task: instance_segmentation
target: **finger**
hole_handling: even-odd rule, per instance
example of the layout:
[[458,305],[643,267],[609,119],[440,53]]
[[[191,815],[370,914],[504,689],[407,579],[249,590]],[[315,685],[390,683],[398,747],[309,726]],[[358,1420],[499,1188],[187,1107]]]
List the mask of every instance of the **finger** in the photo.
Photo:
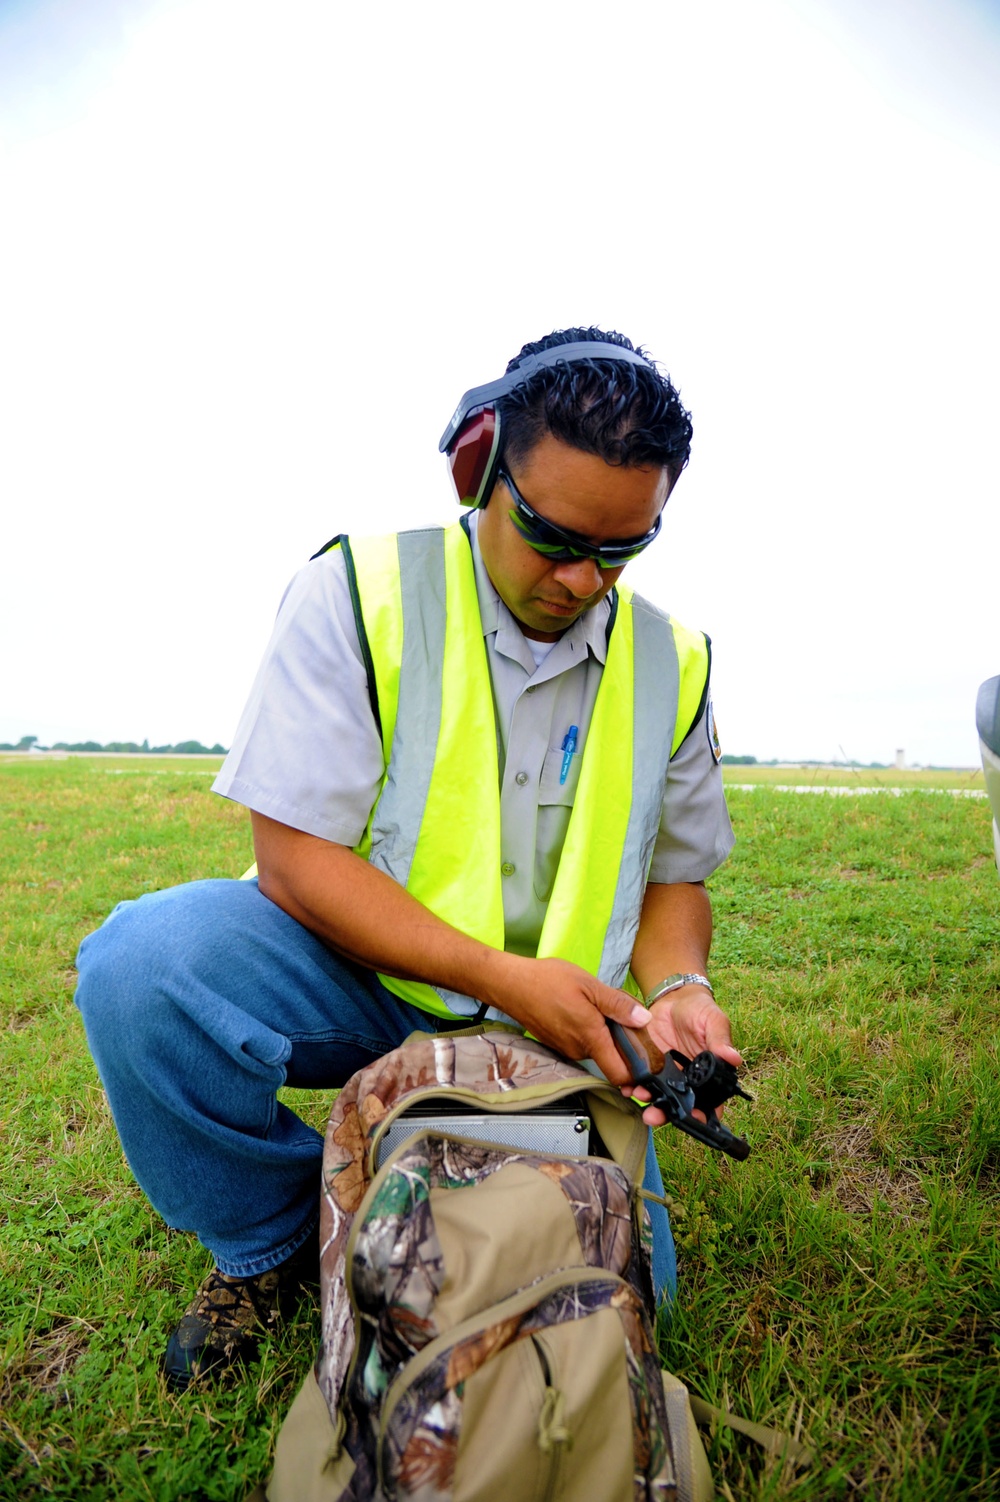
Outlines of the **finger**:
[[590,1057],[610,1082],[619,1086],[628,1086],[631,1082],[629,1071],[613,1043],[610,1034],[606,1028],[602,1026],[599,1035],[594,1036]]
[[651,1099],[648,1089],[642,1086],[636,1086],[632,1084],[627,1084],[620,1087],[621,1094],[626,1098],[631,1098],[640,1103],[647,1102]]
[[634,1028],[644,1028],[651,1020],[651,1014],[647,1008],[626,992],[601,985],[596,991],[594,999],[597,1006],[604,1016]]
[[727,1016],[720,1011],[709,1016],[705,1030],[705,1040],[704,1047],[737,1066],[743,1063],[742,1056],[732,1043],[730,1025]]
[[642,1113],[642,1119],[649,1127],[658,1127],[666,1124],[666,1117],[664,1112],[659,1107],[649,1106]]
[[731,1041],[724,1041],[714,1038],[709,1034],[706,1038],[706,1048],[736,1066],[742,1065],[743,1058],[740,1052],[732,1045]]

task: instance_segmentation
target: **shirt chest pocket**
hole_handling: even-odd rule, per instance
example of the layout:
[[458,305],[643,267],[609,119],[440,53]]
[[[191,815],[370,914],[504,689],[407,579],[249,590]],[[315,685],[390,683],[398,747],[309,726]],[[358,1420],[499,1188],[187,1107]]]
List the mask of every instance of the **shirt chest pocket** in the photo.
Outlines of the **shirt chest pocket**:
[[564,757],[563,750],[551,748],[545,755],[539,783],[536,836],[534,885],[536,897],[543,902],[550,898],[571,814],[580,772],[580,753],[573,756],[564,782],[560,782]]

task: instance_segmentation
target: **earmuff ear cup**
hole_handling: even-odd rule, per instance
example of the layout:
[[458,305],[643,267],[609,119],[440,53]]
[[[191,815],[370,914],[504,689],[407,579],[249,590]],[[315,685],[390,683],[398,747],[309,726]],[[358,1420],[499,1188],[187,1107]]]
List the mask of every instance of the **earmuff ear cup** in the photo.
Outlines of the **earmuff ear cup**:
[[500,451],[500,419],[496,408],[488,407],[472,416],[459,430],[448,452],[449,466],[459,502],[470,507],[480,507],[486,504],[495,483]]

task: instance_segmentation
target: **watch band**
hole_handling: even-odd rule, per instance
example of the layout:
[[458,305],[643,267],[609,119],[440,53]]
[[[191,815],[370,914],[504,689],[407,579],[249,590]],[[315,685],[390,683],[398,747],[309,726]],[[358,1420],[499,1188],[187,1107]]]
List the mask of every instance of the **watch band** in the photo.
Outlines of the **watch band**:
[[697,973],[682,973],[678,972],[668,976],[644,998],[644,1004],[648,1007],[671,992],[689,984],[696,984],[706,988],[714,999],[714,990],[709,980],[705,975]]

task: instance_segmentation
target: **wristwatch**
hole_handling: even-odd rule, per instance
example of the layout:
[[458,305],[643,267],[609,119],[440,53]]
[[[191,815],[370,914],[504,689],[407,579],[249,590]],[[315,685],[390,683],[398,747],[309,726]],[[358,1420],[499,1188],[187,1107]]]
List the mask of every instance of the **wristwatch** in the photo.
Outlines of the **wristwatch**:
[[714,997],[714,990],[709,980],[705,975],[697,973],[678,973],[670,974],[644,998],[644,1003],[647,1008],[671,992],[689,984],[696,984],[705,988]]

